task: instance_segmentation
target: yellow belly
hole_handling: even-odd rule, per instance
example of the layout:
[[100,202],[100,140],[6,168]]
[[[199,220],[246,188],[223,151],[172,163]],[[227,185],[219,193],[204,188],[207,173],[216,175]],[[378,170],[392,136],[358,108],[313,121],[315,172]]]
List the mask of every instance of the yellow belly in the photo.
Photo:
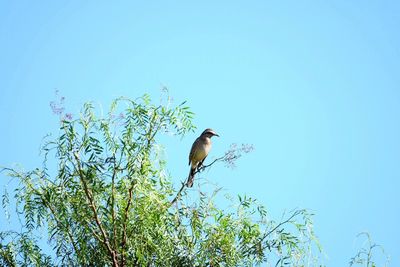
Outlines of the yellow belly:
[[211,147],[210,145],[206,146],[207,145],[201,145],[196,150],[193,155],[192,160],[191,162],[192,166],[197,166],[197,164],[203,160],[208,154],[209,151]]

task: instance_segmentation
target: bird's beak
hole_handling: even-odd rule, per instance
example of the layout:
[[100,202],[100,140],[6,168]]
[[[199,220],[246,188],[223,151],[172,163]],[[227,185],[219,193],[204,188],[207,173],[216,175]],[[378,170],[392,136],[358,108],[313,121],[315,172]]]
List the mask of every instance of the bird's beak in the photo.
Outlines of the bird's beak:
[[214,133],[214,136],[220,137],[218,134]]

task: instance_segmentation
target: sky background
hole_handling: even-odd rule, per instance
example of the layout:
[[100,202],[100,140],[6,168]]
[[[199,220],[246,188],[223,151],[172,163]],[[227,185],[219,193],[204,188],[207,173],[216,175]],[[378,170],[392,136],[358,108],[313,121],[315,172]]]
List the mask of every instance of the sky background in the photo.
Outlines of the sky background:
[[[199,130],[180,140],[168,139],[165,144],[169,170],[177,180],[188,175],[187,159],[191,144],[204,128],[212,127],[222,136],[215,141],[209,159],[222,155],[232,143],[251,143],[256,148],[254,152],[240,159],[235,171],[218,166],[205,175],[232,195],[245,194],[256,197],[278,218],[281,213],[296,208],[307,208],[315,213],[315,230],[327,255],[324,261],[328,266],[346,266],[357,249],[356,234],[368,230],[375,242],[383,245],[391,260],[390,266],[400,266],[399,192],[400,184],[400,2],[394,1],[128,1],[109,2],[95,1],[0,1],[0,165],[9,166],[19,163],[28,169],[40,166],[39,146],[45,133],[57,132],[59,118],[52,114],[48,103],[55,99],[55,90],[65,97],[67,111],[76,114],[84,102],[91,101],[106,110],[111,100],[119,96],[136,97],[148,93],[158,102],[161,87],[166,86],[177,104],[185,100],[196,114],[194,122]],[[0,231],[12,226],[0,216]],[[1,173],[0,184],[2,191],[7,178]]]

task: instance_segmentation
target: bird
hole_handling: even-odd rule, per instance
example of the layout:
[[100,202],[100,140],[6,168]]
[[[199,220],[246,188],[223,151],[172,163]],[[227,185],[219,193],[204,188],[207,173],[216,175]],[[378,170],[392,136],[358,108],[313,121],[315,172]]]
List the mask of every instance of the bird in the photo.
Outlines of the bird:
[[191,187],[193,186],[195,171],[201,167],[210,150],[212,146],[211,139],[214,136],[219,136],[215,131],[210,128],[206,128],[202,133],[194,142],[191,148],[189,156],[189,160],[190,170],[189,175],[187,181],[187,187]]

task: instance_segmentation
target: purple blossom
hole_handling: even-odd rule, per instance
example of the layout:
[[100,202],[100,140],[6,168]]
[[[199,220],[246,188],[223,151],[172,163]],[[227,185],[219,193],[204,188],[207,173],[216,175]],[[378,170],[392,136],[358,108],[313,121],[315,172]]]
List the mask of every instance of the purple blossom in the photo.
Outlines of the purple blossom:
[[50,107],[51,107],[53,113],[57,115],[62,115],[65,109],[64,104],[65,97],[64,96],[60,97],[59,94],[59,89],[55,90],[55,94],[57,99],[55,101],[51,101],[50,103]]
[[54,101],[52,101],[50,102],[50,106],[51,108],[53,113],[57,115],[61,115],[64,111],[65,109],[62,105],[62,103],[58,103]]
[[72,120],[73,117],[71,113],[66,113],[65,115],[65,119],[68,120]]

